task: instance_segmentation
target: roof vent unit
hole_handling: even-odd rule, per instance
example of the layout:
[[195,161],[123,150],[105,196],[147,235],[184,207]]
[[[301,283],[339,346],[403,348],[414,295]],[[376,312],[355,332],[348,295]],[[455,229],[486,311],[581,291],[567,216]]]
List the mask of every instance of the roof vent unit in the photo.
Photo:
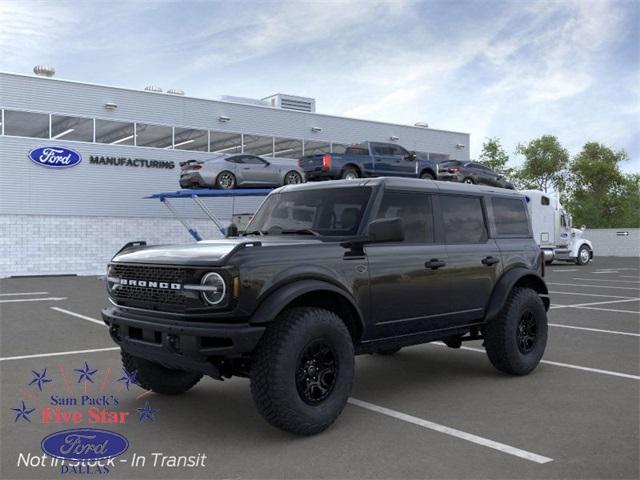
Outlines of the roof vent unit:
[[159,87],[154,85],[149,85],[143,88],[146,91],[157,93],[161,93],[163,92],[162,88]]
[[262,99],[265,101],[272,107],[303,112],[315,112],[315,98],[302,97],[284,94],[276,94]]
[[34,74],[38,76],[47,77],[53,77],[55,74],[55,68],[50,66],[42,65],[36,65],[33,69]]
[[173,95],[184,96],[184,91],[179,89],[170,89],[165,93]]

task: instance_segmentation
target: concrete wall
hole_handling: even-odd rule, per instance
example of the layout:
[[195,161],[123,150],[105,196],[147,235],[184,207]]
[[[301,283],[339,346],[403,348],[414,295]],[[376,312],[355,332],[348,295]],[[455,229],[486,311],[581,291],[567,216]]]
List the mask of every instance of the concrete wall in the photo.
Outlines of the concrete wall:
[[[594,249],[594,254],[596,257],[601,256],[639,257],[640,257],[640,229],[620,228],[618,229],[587,229],[584,234],[584,237],[592,242]],[[628,236],[622,236],[617,234],[621,232],[628,232]]]
[[[93,275],[103,274],[110,259],[126,242],[144,239],[149,244],[190,243],[195,242],[183,227],[177,220],[166,218],[130,217],[99,217],[33,215],[0,215],[0,253],[0,278],[17,275],[33,275],[66,274]],[[191,223],[205,238],[219,238],[220,236],[210,221],[196,220]]]

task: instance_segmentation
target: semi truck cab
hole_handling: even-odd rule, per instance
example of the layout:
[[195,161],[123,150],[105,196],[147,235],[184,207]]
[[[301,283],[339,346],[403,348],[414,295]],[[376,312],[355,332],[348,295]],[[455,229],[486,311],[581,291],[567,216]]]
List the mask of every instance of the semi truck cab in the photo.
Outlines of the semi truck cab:
[[544,253],[546,263],[550,265],[554,260],[572,262],[582,265],[588,264],[593,258],[594,253],[592,243],[583,237],[585,225],[579,229],[573,228],[571,215],[564,209],[557,198],[541,191],[531,190],[526,190],[521,192],[525,195],[534,233],[534,238]]

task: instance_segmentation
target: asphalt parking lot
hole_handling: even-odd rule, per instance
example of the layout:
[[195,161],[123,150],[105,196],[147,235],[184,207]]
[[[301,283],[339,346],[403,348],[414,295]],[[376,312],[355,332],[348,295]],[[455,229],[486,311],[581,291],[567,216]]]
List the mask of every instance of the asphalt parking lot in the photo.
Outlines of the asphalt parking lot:
[[[546,268],[551,297],[549,343],[542,364],[529,377],[508,377],[493,370],[479,342],[473,342],[456,351],[434,343],[404,349],[393,357],[367,355],[358,357],[352,400],[334,426],[318,437],[300,438],[274,429],[260,418],[252,403],[247,380],[235,378],[224,383],[205,378],[192,390],[177,398],[150,394],[135,385],[126,390],[118,353],[99,317],[105,300],[104,284],[95,277],[49,277],[0,280],[1,478],[54,478],[66,473],[61,466],[38,465],[41,439],[50,433],[83,425],[109,429],[127,437],[131,447],[108,468],[111,478],[608,478],[639,478],[640,320],[640,259],[607,257],[584,267],[560,263]],[[51,417],[43,424],[45,407],[52,407],[53,399],[84,397],[118,399],[118,405],[107,408],[129,412],[125,424],[73,425]],[[194,466],[171,466],[171,456],[194,456]],[[92,382],[79,382],[80,371],[91,372]],[[146,403],[154,415],[140,421]],[[86,406],[61,406],[65,410],[87,411]]]

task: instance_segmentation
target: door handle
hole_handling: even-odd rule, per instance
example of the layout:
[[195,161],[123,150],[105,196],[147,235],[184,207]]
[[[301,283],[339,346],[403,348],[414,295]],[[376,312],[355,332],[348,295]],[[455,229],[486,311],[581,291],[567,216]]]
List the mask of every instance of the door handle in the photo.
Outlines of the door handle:
[[425,268],[430,268],[433,270],[446,266],[446,262],[438,260],[439,259],[432,259],[426,262],[425,263]]
[[498,258],[491,256],[487,256],[481,260],[481,263],[487,266],[491,266],[495,264],[499,263],[500,260]]

